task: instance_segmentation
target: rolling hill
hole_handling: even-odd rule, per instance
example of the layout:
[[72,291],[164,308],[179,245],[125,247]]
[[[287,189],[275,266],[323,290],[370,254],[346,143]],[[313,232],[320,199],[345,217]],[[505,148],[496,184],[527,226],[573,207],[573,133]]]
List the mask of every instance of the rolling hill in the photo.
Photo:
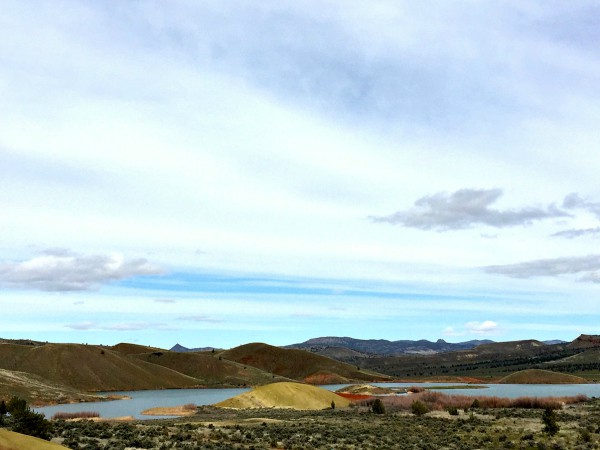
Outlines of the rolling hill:
[[13,371],[25,372],[41,377],[48,382],[64,385],[74,389],[90,391],[105,391],[174,388],[193,387],[199,383],[196,379],[155,364],[151,364],[107,348],[77,344],[48,344],[37,346],[27,346],[15,344],[0,344],[0,368]]
[[363,369],[302,350],[292,349],[285,349],[268,345],[263,343],[253,343],[240,346],[220,354],[224,359],[259,368],[264,371],[282,376],[287,378],[312,384],[346,383],[350,381],[385,381],[390,380],[387,376]]
[[244,393],[232,398],[216,404],[215,406],[225,408],[245,409],[250,408],[288,408],[300,410],[319,410],[331,408],[332,401],[336,407],[349,407],[350,401],[330,391],[313,386],[290,382],[283,382],[281,383],[274,383],[256,388],[249,392]]
[[528,369],[526,370],[520,371],[507,376],[497,382],[501,384],[586,384],[588,381],[580,377],[562,373],[536,369]]
[[183,353],[167,351],[148,352],[132,355],[142,361],[171,369],[196,379],[202,386],[211,387],[261,385],[279,381],[291,381],[287,378],[269,373],[254,367],[248,366],[224,359],[210,353],[201,353],[187,352]]

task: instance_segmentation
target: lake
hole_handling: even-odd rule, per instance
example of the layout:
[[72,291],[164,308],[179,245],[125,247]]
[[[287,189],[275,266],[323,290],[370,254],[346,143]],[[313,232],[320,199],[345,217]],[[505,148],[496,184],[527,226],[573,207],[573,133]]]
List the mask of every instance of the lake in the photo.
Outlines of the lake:
[[[57,405],[33,409],[44,414],[50,419],[56,412],[66,412],[95,411],[105,418],[125,416],[132,416],[137,419],[149,419],[166,418],[171,416],[145,416],[140,414],[143,410],[155,407],[177,406],[192,403],[199,405],[208,405],[222,401],[248,391],[247,387],[236,389],[176,389],[137,391],[127,391],[103,393],[107,395],[114,394],[130,396],[132,400],[123,400]],[[525,385],[503,384],[481,384],[485,389],[454,389],[443,391],[451,395],[486,396],[495,396],[511,398],[526,396],[538,397],[555,396],[571,396],[582,394],[592,397],[600,397],[600,384],[556,385]],[[469,386],[461,383],[372,383],[384,387],[409,387],[415,385],[425,387],[448,386]],[[321,386],[332,391],[349,385],[335,385]]]

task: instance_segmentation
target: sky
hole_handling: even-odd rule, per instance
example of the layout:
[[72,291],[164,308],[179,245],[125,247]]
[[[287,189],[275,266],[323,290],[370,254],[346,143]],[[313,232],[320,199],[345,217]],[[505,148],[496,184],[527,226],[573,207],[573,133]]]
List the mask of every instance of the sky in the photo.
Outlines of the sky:
[[227,348],[256,341],[282,346],[321,336],[349,336],[362,339],[444,339],[452,343],[469,340],[574,339],[580,334],[600,334],[600,132],[600,7],[596,1],[562,2],[548,0],[484,2],[302,0],[288,1],[121,1],[5,0],[0,19],[0,337],[101,344],[129,342],[168,348],[174,345]]

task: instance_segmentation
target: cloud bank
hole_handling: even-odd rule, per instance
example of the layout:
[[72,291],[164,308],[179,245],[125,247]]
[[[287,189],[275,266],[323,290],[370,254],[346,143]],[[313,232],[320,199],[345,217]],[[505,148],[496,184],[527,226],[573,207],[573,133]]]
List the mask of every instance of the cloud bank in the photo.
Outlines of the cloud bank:
[[150,263],[145,259],[135,259],[127,260],[118,254],[104,255],[81,255],[65,249],[48,249],[40,255],[25,261],[0,263],[0,284],[8,287],[40,290],[45,291],[82,291],[99,288],[101,285],[120,280],[146,275],[153,275],[163,273],[159,267]]

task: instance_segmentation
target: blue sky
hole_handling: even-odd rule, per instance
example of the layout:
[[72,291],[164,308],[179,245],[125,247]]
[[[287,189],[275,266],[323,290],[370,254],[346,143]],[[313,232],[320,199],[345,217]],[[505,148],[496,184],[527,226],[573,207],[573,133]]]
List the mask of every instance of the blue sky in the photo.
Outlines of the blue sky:
[[598,183],[600,98],[599,8],[595,2],[407,2],[399,1],[126,2],[118,1],[6,1],[0,22],[0,337],[112,344],[124,341],[167,347],[174,345],[228,347],[256,340],[281,346],[324,335],[391,339],[572,339],[581,333],[597,334],[600,315],[600,187]]

